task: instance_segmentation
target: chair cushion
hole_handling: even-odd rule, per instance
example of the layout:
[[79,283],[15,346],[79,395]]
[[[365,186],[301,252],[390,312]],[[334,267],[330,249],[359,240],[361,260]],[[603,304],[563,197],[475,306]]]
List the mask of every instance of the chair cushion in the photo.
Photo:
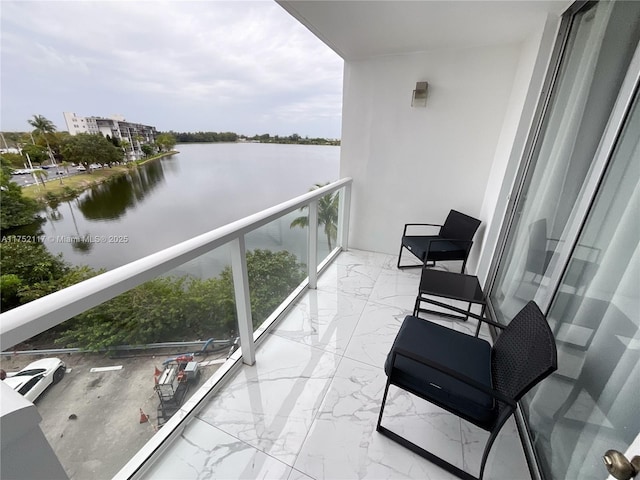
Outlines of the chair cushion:
[[[402,238],[403,245],[407,248],[422,261],[436,261],[459,260],[465,260],[468,252],[464,246],[447,240],[441,240],[439,236],[406,236]],[[429,250],[427,259],[427,250]]]
[[407,316],[400,329],[385,363],[385,372],[388,376],[393,372],[392,383],[416,394],[483,427],[492,423],[497,412],[493,397],[443,373],[406,357],[396,355],[396,363],[391,373],[391,365],[394,349],[399,348],[416,353],[471,378],[492,389],[491,370],[491,346],[487,341],[461,333],[417,317]]

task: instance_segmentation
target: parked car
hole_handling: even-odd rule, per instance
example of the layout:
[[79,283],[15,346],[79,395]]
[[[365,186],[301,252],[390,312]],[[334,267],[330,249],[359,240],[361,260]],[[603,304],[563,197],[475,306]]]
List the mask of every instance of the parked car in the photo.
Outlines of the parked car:
[[12,388],[22,395],[28,400],[32,402],[36,400],[50,385],[57,383],[63,378],[66,371],[66,365],[59,358],[45,358],[31,363],[21,370],[13,375],[9,373],[4,381]]
[[80,164],[81,165],[78,165],[76,169],[78,170],[76,171],[86,171],[86,167],[85,166]]

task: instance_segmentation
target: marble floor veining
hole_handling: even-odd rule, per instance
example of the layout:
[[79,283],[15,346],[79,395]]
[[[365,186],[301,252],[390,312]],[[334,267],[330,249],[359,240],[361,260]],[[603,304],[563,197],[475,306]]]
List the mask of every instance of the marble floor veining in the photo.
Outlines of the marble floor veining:
[[[383,363],[403,319],[412,311],[419,280],[419,270],[397,270],[393,256],[370,252],[351,250],[341,253],[319,278],[317,290],[308,290],[257,349],[255,365],[243,367],[217,394],[146,473],[145,478],[201,479],[452,479],[451,474],[377,433],[375,429],[386,378],[383,369]],[[383,423],[398,433],[465,469],[477,473],[487,433],[428,403],[393,388],[389,395]],[[503,429],[492,450],[485,474],[486,479],[530,479],[515,423],[512,418]],[[473,327],[454,321],[433,317],[434,321],[467,331]]]

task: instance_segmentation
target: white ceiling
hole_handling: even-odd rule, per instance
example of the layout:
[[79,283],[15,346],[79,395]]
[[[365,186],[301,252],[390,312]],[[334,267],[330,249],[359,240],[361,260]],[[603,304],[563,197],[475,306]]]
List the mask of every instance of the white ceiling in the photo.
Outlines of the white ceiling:
[[542,25],[548,13],[559,15],[571,4],[568,0],[507,0],[497,1],[475,0],[409,1],[391,0],[383,1],[361,0],[338,1],[316,0],[275,0],[287,11],[347,61],[378,56],[417,52],[443,48],[465,48],[475,46],[511,43],[524,40]]

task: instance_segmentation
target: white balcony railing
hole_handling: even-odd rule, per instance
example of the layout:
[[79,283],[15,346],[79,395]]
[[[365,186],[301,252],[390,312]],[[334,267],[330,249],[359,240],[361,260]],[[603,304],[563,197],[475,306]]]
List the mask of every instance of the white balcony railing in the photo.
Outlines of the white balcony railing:
[[[264,324],[254,332],[252,321],[245,246],[245,235],[300,208],[307,207],[309,217],[307,260],[308,277],[264,323],[272,323],[305,287],[315,289],[319,270],[326,264],[327,259],[318,266],[317,258],[318,214],[318,200],[324,196],[341,190],[338,229],[337,247],[329,254],[328,259],[347,247],[352,178],[345,178],[333,183],[173,246],[166,249],[11,310],[0,315],[0,351],[4,351],[71,318],[103,303],[135,287],[166,273],[223,245],[229,245],[241,350],[232,358],[250,365],[255,362],[255,341],[268,329]],[[209,396],[223,377],[236,365],[229,361],[226,368],[222,368],[197,392],[185,404],[179,413],[174,416],[151,441],[140,450],[121,472],[126,477],[135,474],[143,460],[162,447],[163,442],[175,432],[183,421],[190,417],[204,398]]]

